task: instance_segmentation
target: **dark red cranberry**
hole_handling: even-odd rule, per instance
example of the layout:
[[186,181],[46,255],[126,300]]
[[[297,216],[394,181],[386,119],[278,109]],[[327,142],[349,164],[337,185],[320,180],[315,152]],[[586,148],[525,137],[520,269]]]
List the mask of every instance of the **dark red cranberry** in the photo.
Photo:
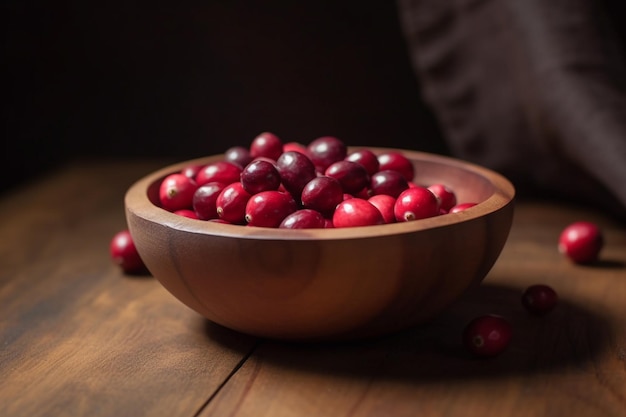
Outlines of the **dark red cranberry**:
[[300,209],[286,216],[279,226],[279,228],[292,229],[312,229],[325,228],[326,224],[326,219],[320,212],[310,209]]
[[380,211],[372,204],[366,200],[358,198],[352,198],[343,201],[337,206],[333,216],[333,224],[335,228],[350,227],[367,226],[384,224],[384,220]]
[[303,189],[308,182],[317,177],[315,167],[310,159],[305,155],[296,151],[284,152],[276,161],[276,166],[280,175],[283,187],[292,195],[295,200],[300,201],[301,194]]
[[549,286],[542,284],[535,284],[537,285],[532,285],[527,288],[522,295],[521,301],[526,310],[535,315],[542,316],[553,310],[558,302],[558,296],[555,290]]
[[251,196],[243,187],[240,182],[235,182],[226,186],[219,194],[216,201],[216,210],[220,218],[232,224],[244,224],[245,212],[247,203]]
[[182,169],[180,173],[190,178],[195,180],[198,173],[203,167],[202,165],[194,164],[186,166]]
[[240,166],[230,162],[224,161],[217,161],[207,165],[199,171],[196,177],[196,181],[198,185],[203,185],[210,182],[218,182],[228,184],[239,181],[242,170]]
[[467,350],[473,354],[480,357],[493,357],[499,355],[509,346],[512,336],[512,328],[509,322],[505,318],[495,315],[485,315],[473,319],[465,328],[463,334],[463,343]]
[[250,154],[252,158],[265,157],[276,161],[283,152],[283,144],[279,137],[272,133],[268,132],[264,132],[253,139],[250,148]]
[[192,201],[197,185],[194,180],[180,173],[176,173],[166,176],[160,184],[159,195],[161,206],[165,209],[172,212],[178,210],[191,208]]
[[346,160],[358,163],[362,165],[370,176],[379,171],[379,166],[380,166],[377,155],[370,150],[364,149],[360,149],[349,154],[346,158]]
[[375,206],[381,213],[386,224],[397,222],[396,221],[394,209],[396,198],[384,194],[381,194],[370,197],[368,200],[371,204]]
[[392,151],[384,153],[378,156],[379,166],[379,170],[392,170],[400,172],[404,177],[409,182],[413,180],[415,174],[414,169],[413,163],[403,154],[399,152]]
[[329,165],[335,162],[345,159],[347,152],[347,147],[342,141],[335,137],[331,136],[323,136],[312,141],[307,148],[309,157],[318,171],[324,172]]
[[398,222],[417,220],[435,216],[439,214],[439,201],[433,192],[424,187],[416,186],[407,189],[400,194],[396,200],[394,207],[394,213],[395,217]]
[[586,264],[594,262],[598,260],[600,252],[604,244],[604,238],[601,229],[594,223],[583,221],[579,221],[569,225],[560,233],[558,244],[558,250],[576,264]]
[[466,202],[468,203],[461,203],[454,206],[447,212],[450,213],[456,213],[461,212],[470,208],[476,206],[476,203],[470,202]]
[[359,192],[369,185],[369,176],[365,168],[358,163],[345,160],[340,160],[329,165],[325,172],[326,176],[337,179],[341,185],[345,193],[354,194]]
[[327,216],[331,216],[336,207],[343,199],[343,190],[339,181],[333,178],[325,176],[320,176],[313,179],[306,184],[301,194],[301,199],[302,205],[306,208],[312,209],[320,212]]
[[249,164],[253,159],[250,153],[249,149],[242,146],[235,146],[228,149],[224,154],[224,160],[235,164],[242,168]]
[[129,230],[122,230],[114,235],[110,243],[110,254],[111,260],[123,270],[123,272],[130,274],[136,274],[148,272],[137,250]]
[[210,182],[201,186],[195,191],[192,202],[192,206],[199,219],[204,220],[208,220],[220,217],[217,212],[217,198],[221,192],[226,186],[226,184],[215,182]]
[[396,198],[405,190],[409,188],[408,180],[399,172],[392,170],[383,170],[372,175],[370,181],[370,189],[372,195],[385,194]]
[[264,191],[252,196],[248,201],[245,210],[245,221],[249,226],[266,227],[274,228],[278,227],[285,217],[296,211],[297,207],[296,203],[290,194],[278,191]]
[[244,168],[241,174],[241,182],[245,190],[252,194],[256,194],[263,191],[276,190],[278,189],[281,183],[281,178],[279,173],[274,164],[262,159],[258,159],[253,161]]
[[440,207],[444,212],[448,212],[452,207],[456,205],[457,201],[455,193],[449,188],[445,185],[440,183],[428,186],[428,189],[434,193],[438,198],[440,203]]

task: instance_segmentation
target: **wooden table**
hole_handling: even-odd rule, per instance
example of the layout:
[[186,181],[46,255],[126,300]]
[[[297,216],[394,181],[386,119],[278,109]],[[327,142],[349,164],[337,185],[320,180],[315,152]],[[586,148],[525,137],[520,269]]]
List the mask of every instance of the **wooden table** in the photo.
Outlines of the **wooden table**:
[[[109,260],[108,247],[112,235],[125,227],[123,195],[130,184],[167,161],[86,161],[72,164],[1,197],[0,208],[0,417],[38,416],[254,416],[352,416],[626,416],[626,225],[591,210],[538,201],[518,201],[512,232],[502,255],[482,285],[432,323],[390,337],[356,343],[294,344],[257,339],[210,324],[169,295],[153,277],[127,277]],[[458,341],[466,321],[485,312],[508,316],[514,327],[514,338],[508,350],[496,359],[480,360],[469,357]],[[580,218],[597,222],[605,230],[606,244],[599,265],[577,267],[560,256],[556,249],[557,236],[565,225]],[[548,283],[560,293],[561,303],[549,316],[541,318],[528,316],[519,301],[523,288],[534,283]]]

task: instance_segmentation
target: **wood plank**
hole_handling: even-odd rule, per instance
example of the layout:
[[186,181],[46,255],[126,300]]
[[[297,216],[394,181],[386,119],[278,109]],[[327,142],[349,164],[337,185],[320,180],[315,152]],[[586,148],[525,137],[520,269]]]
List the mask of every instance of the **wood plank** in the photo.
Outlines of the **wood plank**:
[[2,197],[0,205],[0,416],[142,416],[193,416],[253,348],[255,339],[210,325],[167,293],[152,277],[131,277],[123,275],[108,259],[108,245],[114,233],[125,227],[123,196],[129,185],[141,176],[163,165],[163,161],[115,162],[111,161],[75,164],[52,174],[47,178]]
[[[499,260],[483,284],[433,322],[391,337],[357,343],[306,345],[267,341],[260,344],[251,357],[202,411],[201,416],[273,416],[423,416],[459,415],[470,416],[624,416],[626,409],[626,227],[615,220],[585,209],[541,202],[520,202],[509,240]],[[484,313],[496,313],[506,316],[514,326],[514,339],[508,350],[499,357],[487,360],[475,360],[465,352],[460,343],[461,330],[471,318]],[[607,243],[600,264],[592,266],[573,265],[557,253],[556,244],[560,232],[569,222],[582,219],[596,221],[605,229]],[[520,297],[524,288],[535,283],[548,283],[560,293],[561,301],[557,309],[544,318],[531,317],[521,308]]]

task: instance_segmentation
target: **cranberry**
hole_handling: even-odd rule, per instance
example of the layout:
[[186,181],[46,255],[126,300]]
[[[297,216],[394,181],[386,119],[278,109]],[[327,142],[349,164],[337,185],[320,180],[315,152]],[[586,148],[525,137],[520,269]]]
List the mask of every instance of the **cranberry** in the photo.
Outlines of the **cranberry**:
[[276,161],[283,152],[283,145],[281,140],[275,134],[268,132],[264,132],[254,138],[250,146],[250,154],[252,158],[263,157],[269,158]]
[[379,166],[379,170],[392,170],[400,172],[407,181],[412,181],[414,177],[414,167],[412,162],[406,156],[399,152],[392,152],[394,151],[382,154],[378,156]]
[[599,254],[604,244],[604,238],[602,232],[598,226],[591,222],[582,221],[578,221],[567,226],[560,235],[558,245],[559,252],[566,256],[575,263],[580,264],[586,264],[594,262],[598,260]]
[[466,202],[468,203],[461,203],[454,206],[447,212],[450,213],[457,213],[468,209],[472,207],[476,206],[476,203],[470,202]]
[[276,166],[280,175],[284,188],[298,201],[300,201],[300,197],[303,189],[308,182],[317,177],[315,167],[310,159],[305,155],[296,151],[289,151],[284,153],[276,160]]
[[247,203],[251,196],[243,187],[239,181],[225,186],[216,199],[216,210],[220,218],[234,224],[244,224],[245,212]]
[[335,228],[377,225],[384,224],[384,220],[380,211],[372,204],[366,200],[358,198],[353,198],[342,201],[337,207],[333,215],[333,224]]
[[394,210],[394,206],[396,201],[396,198],[383,194],[379,194],[369,198],[368,201],[376,207],[381,213],[386,224],[397,222],[396,221]]
[[182,169],[180,173],[190,178],[195,180],[197,173],[201,170],[203,166],[201,165],[193,164],[187,166]]
[[306,208],[312,209],[320,212],[327,216],[331,216],[336,207],[343,199],[343,190],[339,181],[334,178],[325,176],[321,176],[313,179],[306,184],[301,193],[301,199],[302,205]]
[[144,263],[137,250],[129,230],[122,230],[114,235],[110,243],[110,256],[113,262],[121,268],[125,273],[132,274],[145,273],[147,270]]
[[493,357],[498,355],[504,351],[510,343],[512,336],[512,328],[509,322],[505,318],[495,315],[485,315],[473,319],[465,328],[463,334],[463,343],[468,350],[476,356],[485,357]]
[[326,228],[326,220],[320,212],[310,209],[301,209],[290,214],[285,217],[279,226],[279,228],[294,229],[309,229]]
[[241,182],[245,190],[251,194],[256,194],[263,191],[273,190],[277,190],[281,183],[281,178],[279,173],[274,164],[262,159],[258,159],[253,161],[244,168],[241,174]]
[[536,284],[527,288],[522,295],[521,301],[526,310],[535,315],[544,315],[551,311],[556,305],[558,301],[558,295],[554,289],[546,285],[540,284]]
[[444,184],[433,184],[427,187],[431,191],[436,195],[440,202],[440,209],[444,212],[448,212],[451,208],[457,204],[456,194]]
[[203,185],[210,182],[220,182],[226,184],[230,184],[239,181],[242,170],[240,166],[231,162],[223,161],[217,161],[207,165],[199,171],[196,177],[196,181],[198,185]]
[[359,192],[368,186],[369,182],[369,176],[365,168],[358,163],[345,160],[340,160],[329,165],[325,172],[325,175],[337,179],[341,185],[345,193],[354,194]]
[[249,164],[253,159],[250,153],[249,149],[242,146],[235,146],[228,149],[224,154],[224,160],[235,164],[242,168]]
[[192,206],[199,219],[204,220],[208,220],[218,218],[217,208],[216,204],[217,198],[221,192],[226,186],[226,184],[215,182],[210,182],[201,186],[195,191],[192,202]]
[[298,142],[288,142],[283,145],[283,152],[294,151],[296,151],[304,154],[308,156],[308,151],[307,146],[304,145]]
[[165,209],[172,212],[181,209],[186,209],[191,207],[193,196],[197,187],[196,181],[180,173],[174,173],[165,177],[161,184],[160,183],[159,195],[161,206]]
[[392,170],[382,170],[372,175],[370,181],[370,187],[372,195],[385,194],[396,198],[405,190],[409,188],[409,184],[405,178],[400,172]]
[[172,212],[175,214],[180,216],[189,218],[194,219],[199,219],[199,218],[195,212],[195,211],[188,209],[182,209]]
[[396,220],[400,222],[405,221],[411,221],[435,216],[439,214],[439,201],[433,192],[424,187],[416,186],[407,189],[400,194],[397,199],[394,206],[394,213]]
[[342,141],[335,137],[329,136],[323,136],[312,141],[307,147],[309,156],[314,165],[318,171],[323,172],[333,163],[344,159],[347,155],[347,147]]
[[295,202],[290,194],[278,191],[264,191],[252,196],[248,201],[245,210],[245,221],[249,226],[268,227],[278,227],[286,216],[296,211],[297,207]]
[[358,163],[362,165],[367,171],[368,175],[372,175],[379,171],[379,165],[378,157],[370,150],[365,149],[361,149],[353,152],[348,155],[345,159],[349,161]]

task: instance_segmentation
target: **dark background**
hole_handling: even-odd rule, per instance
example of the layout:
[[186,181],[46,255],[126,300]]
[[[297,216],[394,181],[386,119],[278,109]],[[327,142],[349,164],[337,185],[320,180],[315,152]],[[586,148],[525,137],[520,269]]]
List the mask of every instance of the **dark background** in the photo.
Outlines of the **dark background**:
[[335,135],[351,145],[389,146],[447,153],[435,121],[420,99],[419,85],[411,69],[394,2],[351,1],[291,2],[200,1],[143,3],[114,0],[102,4],[80,1],[8,1],[4,2],[5,36],[5,137],[2,191],[72,159],[98,157],[140,157],[163,156],[182,159],[218,153],[235,144],[248,144],[260,131],[273,131],[285,141],[308,142],[321,135]]

